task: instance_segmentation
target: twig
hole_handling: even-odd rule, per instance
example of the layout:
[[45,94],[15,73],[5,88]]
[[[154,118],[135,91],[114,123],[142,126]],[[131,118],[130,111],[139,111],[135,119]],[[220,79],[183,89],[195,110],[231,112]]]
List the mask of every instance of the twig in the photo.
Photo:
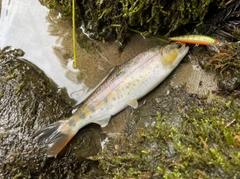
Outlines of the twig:
[[199,138],[203,144],[205,149],[208,149],[208,145],[207,144],[200,135]]
[[229,127],[230,125],[236,121],[236,119],[234,119],[226,125],[225,128]]

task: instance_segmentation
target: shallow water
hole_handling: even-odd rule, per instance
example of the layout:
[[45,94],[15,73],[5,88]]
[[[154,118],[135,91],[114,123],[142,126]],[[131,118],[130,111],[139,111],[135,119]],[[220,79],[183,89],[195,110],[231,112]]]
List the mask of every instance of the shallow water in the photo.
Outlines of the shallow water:
[[[4,48],[6,46],[11,46],[14,48],[21,48],[25,53],[24,59],[25,58],[30,61],[44,71],[46,75],[50,78],[61,88],[66,88],[69,95],[79,103],[85,99],[109,72],[114,67],[125,62],[139,53],[160,43],[152,40],[145,40],[140,36],[135,36],[121,54],[118,50],[118,44],[115,42],[102,44],[103,43],[88,39],[84,37],[79,37],[81,45],[77,44],[78,72],[74,71],[71,64],[72,60],[73,52],[72,53],[71,19],[67,18],[61,18],[61,14],[54,10],[50,10],[41,5],[39,1],[17,0],[1,0],[0,33],[0,48]],[[142,43],[138,43],[140,39]]]
[[[21,48],[25,53],[25,58],[33,63],[45,72],[48,77],[49,77],[61,88],[65,87],[71,97],[75,99],[79,102],[83,100],[87,96],[90,89],[83,81],[76,80],[79,73],[70,72],[68,61],[71,61],[72,56],[71,31],[71,24],[66,20],[62,20],[59,12],[52,11],[41,5],[39,1],[17,0],[1,0],[0,33],[0,48],[4,48],[6,46],[11,46],[14,48]],[[74,73],[74,78],[68,75],[69,73]]]
[[36,65],[41,69],[61,87],[66,87],[69,93],[70,94],[77,89],[84,89],[86,88],[84,84],[76,84],[75,82],[68,79],[65,74],[66,74],[68,69],[65,65],[61,63],[58,56],[55,51],[55,49],[63,48],[62,41],[63,37],[56,35],[52,34],[51,30],[52,22],[49,16],[49,10],[45,7],[40,4],[39,1],[17,0],[2,0],[2,6],[0,24],[0,48],[7,46],[11,46],[14,48],[20,48],[26,52],[24,57]]

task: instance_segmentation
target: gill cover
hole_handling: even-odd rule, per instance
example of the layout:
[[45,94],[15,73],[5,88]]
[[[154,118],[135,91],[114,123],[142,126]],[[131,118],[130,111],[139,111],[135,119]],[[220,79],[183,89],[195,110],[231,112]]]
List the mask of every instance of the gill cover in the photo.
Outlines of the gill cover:
[[180,57],[181,59],[182,55],[185,56],[188,51],[188,46],[187,48],[185,43],[176,42],[174,43],[173,43],[169,45],[165,48],[162,49],[161,54],[162,60],[162,64],[165,66],[172,66],[177,58]]

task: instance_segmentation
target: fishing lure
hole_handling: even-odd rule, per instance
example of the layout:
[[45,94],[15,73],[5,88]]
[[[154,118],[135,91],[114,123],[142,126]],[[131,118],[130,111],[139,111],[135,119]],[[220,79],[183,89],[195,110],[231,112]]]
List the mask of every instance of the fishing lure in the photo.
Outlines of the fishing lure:
[[202,35],[184,35],[182,36],[170,37],[170,41],[180,42],[192,44],[201,45],[207,45],[205,46],[214,45],[218,45],[219,43],[219,41],[215,39],[208,36]]

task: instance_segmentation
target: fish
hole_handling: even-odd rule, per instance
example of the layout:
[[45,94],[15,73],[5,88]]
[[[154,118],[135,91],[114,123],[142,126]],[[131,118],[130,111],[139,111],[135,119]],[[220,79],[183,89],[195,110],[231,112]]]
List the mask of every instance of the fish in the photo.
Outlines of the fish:
[[49,157],[57,157],[58,154],[64,147],[75,135],[83,127],[91,123],[95,123],[101,125],[101,127],[107,126],[111,117],[118,113],[128,106],[130,106],[135,109],[138,107],[138,100],[147,94],[160,84],[178,65],[188,52],[189,48],[185,43],[174,42],[165,46],[158,46],[141,53],[126,63],[115,68],[114,70],[102,84],[87,98],[73,115],[67,119],[58,121],[38,131],[33,135],[33,139],[37,141],[38,145],[40,142],[46,150],[46,155]]
[[192,34],[194,35],[187,35],[172,37],[168,38],[170,39],[170,41],[186,43],[199,45],[203,45],[207,46],[212,45],[218,45],[219,43],[219,41],[211,37],[203,35],[198,35]]

